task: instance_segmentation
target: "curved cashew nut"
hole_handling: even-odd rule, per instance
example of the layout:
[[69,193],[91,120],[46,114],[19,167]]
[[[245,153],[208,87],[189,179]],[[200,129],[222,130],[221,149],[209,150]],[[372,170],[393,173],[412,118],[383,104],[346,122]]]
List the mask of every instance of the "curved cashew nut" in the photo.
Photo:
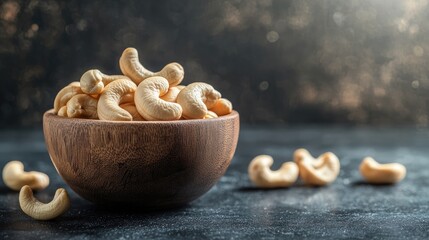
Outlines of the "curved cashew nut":
[[145,119],[139,114],[135,105],[133,104],[135,103],[125,103],[125,104],[118,105],[131,114],[133,122],[134,121],[144,121]]
[[399,182],[406,177],[406,169],[404,165],[397,163],[380,164],[370,157],[365,157],[361,163],[359,169],[361,174],[367,182],[374,184],[393,184]]
[[61,107],[62,107],[66,105],[67,103],[74,95],[81,94],[83,93],[80,87],[71,85],[69,85],[60,90],[56,96],[54,102],[54,112],[57,114]]
[[297,165],[293,162],[289,162],[283,163],[279,170],[273,172],[270,168],[273,163],[273,158],[268,155],[259,155],[252,160],[248,168],[248,173],[250,179],[256,186],[266,188],[287,187],[291,186],[297,179],[299,174],[299,170]]
[[22,187],[19,196],[19,200],[20,206],[24,213],[33,218],[39,220],[48,220],[53,219],[65,213],[70,207],[70,202],[68,194],[66,190],[62,188],[58,188],[53,199],[51,202],[45,204],[37,200],[33,195],[32,189],[27,185]]
[[182,106],[183,110],[183,114],[184,118],[191,119],[203,119],[207,114],[208,109],[214,106],[216,102],[222,95],[217,91],[210,85],[205,83],[199,82],[195,82],[185,87],[179,94],[177,98],[177,102]]
[[224,98],[221,98],[216,101],[216,102],[209,110],[214,112],[219,116],[227,115],[228,114],[232,112],[232,103],[228,100]]
[[126,48],[122,54],[119,61],[120,68],[123,74],[127,76],[137,84],[149,77],[158,76],[165,77],[168,81],[170,86],[175,86],[179,84],[183,80],[184,76],[184,69],[180,64],[176,63],[171,63],[167,65],[160,71],[155,73],[150,71],[143,67],[139,60],[138,53],[135,48]]
[[8,187],[13,190],[18,191],[25,185],[27,185],[36,190],[41,190],[45,188],[49,185],[49,176],[43,173],[35,171],[27,172],[24,171],[24,166],[22,162],[18,161],[10,161],[4,166],[2,174],[4,183]]
[[121,75],[108,75],[104,74],[100,71],[97,69],[92,69],[87,71],[81,76],[80,83],[81,88],[84,93],[91,94],[91,95],[103,93],[102,92],[105,86],[114,81],[120,79],[129,79],[128,77]]
[[321,186],[328,184],[332,182],[336,179],[339,174],[340,168],[340,164],[339,160],[336,155],[330,152],[325,153],[321,155],[316,159],[312,157],[308,151],[304,149],[299,149],[294,152],[294,161],[298,164],[300,176],[305,183],[310,185]]
[[[67,102],[66,108],[67,112],[67,116],[73,118],[85,118],[96,119],[98,118],[97,109],[98,100],[86,94],[78,94],[74,96]],[[57,114],[60,115],[60,112]],[[60,110],[61,111],[62,107]]]
[[169,88],[167,93],[160,97],[162,99],[165,101],[170,102],[176,102],[177,98],[177,97],[180,92],[184,87],[185,86],[174,86]]
[[217,118],[218,116],[215,112],[209,111],[207,111],[207,113],[205,117],[203,118],[206,119]]
[[132,115],[128,112],[119,106],[122,97],[127,94],[134,93],[137,87],[133,81],[126,79],[119,79],[106,86],[99,99],[97,107],[98,109],[98,117],[103,120],[122,121],[132,121]]
[[168,82],[165,78],[161,77],[149,77],[139,85],[135,93],[135,103],[138,111],[143,118],[147,120],[175,120],[180,119],[182,112],[182,108],[179,104],[162,100],[160,97],[167,93],[169,86]]
[[68,117],[67,114],[67,106],[62,106],[64,107],[61,107],[57,114],[58,116],[67,117]]

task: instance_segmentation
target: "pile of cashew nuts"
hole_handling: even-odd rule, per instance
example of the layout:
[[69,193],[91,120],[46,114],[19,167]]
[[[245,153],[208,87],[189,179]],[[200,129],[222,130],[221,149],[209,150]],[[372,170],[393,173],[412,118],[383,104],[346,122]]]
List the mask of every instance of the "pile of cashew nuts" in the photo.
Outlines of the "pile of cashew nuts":
[[37,171],[25,172],[23,163],[19,161],[10,161],[4,166],[2,174],[3,180],[6,186],[15,191],[20,191],[19,196],[19,200],[20,206],[24,213],[33,218],[39,220],[48,220],[53,219],[65,213],[70,208],[70,202],[68,194],[66,190],[62,188],[57,189],[57,190],[52,201],[48,203],[43,203],[36,199],[33,194],[33,190],[39,191],[45,189],[49,184],[49,177],[45,174]]
[[232,112],[232,105],[230,101],[221,97],[220,93],[207,83],[199,82],[192,83],[186,86],[180,84],[184,78],[184,69],[179,63],[168,63],[160,72],[153,72],[146,69],[140,62],[137,50],[133,48],[128,48],[123,51],[119,61],[119,66],[123,75],[107,75],[96,69],[92,69],[85,72],[78,82],[73,82],[59,91],[54,101],[54,112],[60,116],[74,118],[84,118],[117,121],[165,121],[183,119],[202,119],[215,118]]
[[[270,169],[274,161],[272,157],[268,155],[260,155],[254,158],[250,163],[248,169],[248,174],[250,179],[257,187],[264,188],[273,188],[290,187],[296,182],[299,176],[302,180],[304,184],[312,186],[323,186],[331,183],[335,181],[340,171],[340,162],[337,156],[330,152],[325,153],[315,158],[305,149],[297,149],[293,155],[293,162],[289,162],[283,163],[279,170],[274,171]],[[361,174],[366,181],[371,184],[393,184],[399,182],[406,177],[406,169],[404,165],[398,163],[380,164],[370,157],[365,157],[361,163],[359,169]]]

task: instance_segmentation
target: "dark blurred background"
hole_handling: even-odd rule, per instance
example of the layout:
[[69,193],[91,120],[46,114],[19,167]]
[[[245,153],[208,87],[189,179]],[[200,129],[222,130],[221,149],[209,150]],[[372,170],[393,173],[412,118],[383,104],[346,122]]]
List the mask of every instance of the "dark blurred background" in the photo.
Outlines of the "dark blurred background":
[[428,64],[429,42],[429,22],[428,0],[403,1],[399,0],[368,0],[280,1],[274,0],[180,1],[150,0],[105,1],[0,0],[0,128],[21,127],[41,127],[42,113],[51,107],[56,93],[70,81],[78,81],[82,73],[91,68],[97,68],[108,74],[119,74],[118,60],[123,49],[130,46],[138,48],[143,65],[155,72],[171,61],[181,62],[185,69],[185,85],[199,80],[211,84],[233,103],[235,109],[239,111],[244,124],[270,123],[275,124],[331,123],[336,124],[407,125],[428,126],[429,76]]

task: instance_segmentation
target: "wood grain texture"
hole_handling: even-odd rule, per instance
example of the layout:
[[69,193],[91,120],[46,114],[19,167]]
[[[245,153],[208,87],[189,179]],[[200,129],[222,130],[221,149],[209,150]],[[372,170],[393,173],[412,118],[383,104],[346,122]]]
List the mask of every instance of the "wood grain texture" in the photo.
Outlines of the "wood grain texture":
[[146,207],[168,207],[185,204],[201,196],[213,186],[225,172],[230,163],[235,152],[239,133],[239,114],[235,111],[228,115],[213,119],[195,120],[128,122],[119,122],[58,117],[52,110],[44,113],[43,126],[46,145],[52,161],[57,171],[68,185],[82,197],[95,203],[106,204],[121,204],[126,203]]

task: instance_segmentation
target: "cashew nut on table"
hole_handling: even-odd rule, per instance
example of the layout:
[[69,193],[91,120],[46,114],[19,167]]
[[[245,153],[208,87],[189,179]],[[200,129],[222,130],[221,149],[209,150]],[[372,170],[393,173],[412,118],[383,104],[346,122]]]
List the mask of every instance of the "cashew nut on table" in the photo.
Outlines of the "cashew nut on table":
[[57,190],[53,199],[51,202],[45,204],[36,199],[33,195],[33,190],[28,186],[26,185],[21,188],[19,196],[19,201],[22,211],[32,218],[39,220],[48,220],[53,219],[65,213],[70,207],[70,202],[68,194],[66,190],[62,188]]
[[29,186],[35,190],[41,190],[46,188],[49,184],[49,178],[46,174],[39,172],[35,171],[25,172],[23,163],[17,160],[8,162],[4,167],[2,173],[3,181],[6,186],[13,190],[18,191],[25,185]]
[[136,48],[128,48],[123,51],[119,61],[119,66],[123,75],[107,75],[96,69],[89,70],[82,74],[80,81],[72,82],[58,93],[54,101],[54,113],[62,117],[98,119],[112,121],[170,121],[182,119],[212,119],[232,113],[232,105],[230,101],[224,98],[220,98],[221,94],[209,84],[200,82],[192,83],[187,86],[179,85],[184,78],[184,69],[179,63],[168,63],[160,72],[152,72],[143,67],[140,61]]
[[263,188],[271,188],[288,187],[294,184],[298,178],[299,170],[297,164],[293,162],[289,162],[283,163],[279,170],[273,172],[270,168],[273,163],[273,158],[268,155],[259,155],[252,160],[248,168],[248,174],[251,181],[257,186]]
[[317,158],[315,158],[305,149],[299,149],[294,152],[294,160],[297,164],[299,168],[299,174],[304,183],[315,186],[321,186],[326,185],[332,183],[336,179],[339,174],[340,168],[340,164],[339,160],[336,155],[330,152],[325,153],[321,155]]
[[406,169],[404,165],[397,163],[380,164],[370,157],[365,157],[361,163],[359,169],[361,174],[368,183],[375,184],[393,184],[401,181],[405,178],[406,174]]

